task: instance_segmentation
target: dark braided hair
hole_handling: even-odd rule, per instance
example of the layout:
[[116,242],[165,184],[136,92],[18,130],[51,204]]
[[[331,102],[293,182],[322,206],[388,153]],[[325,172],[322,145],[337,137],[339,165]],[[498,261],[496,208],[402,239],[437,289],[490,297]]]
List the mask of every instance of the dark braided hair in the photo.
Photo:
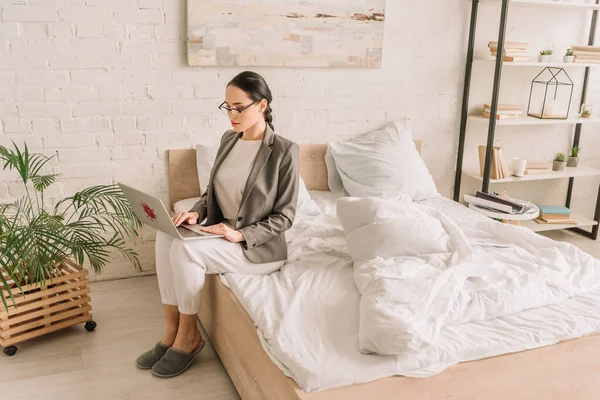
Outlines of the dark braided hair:
[[235,76],[228,84],[227,87],[232,85],[241,89],[255,102],[259,102],[264,99],[267,100],[267,106],[264,112],[264,119],[273,131],[274,129],[272,122],[273,120],[271,104],[272,98],[271,90],[262,76],[257,73],[250,71],[245,71]]

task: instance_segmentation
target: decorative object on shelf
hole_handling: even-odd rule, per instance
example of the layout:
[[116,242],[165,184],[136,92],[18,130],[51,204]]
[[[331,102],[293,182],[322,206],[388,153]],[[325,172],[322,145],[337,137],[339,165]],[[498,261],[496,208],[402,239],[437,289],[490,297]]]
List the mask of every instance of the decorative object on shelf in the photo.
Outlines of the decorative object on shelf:
[[[505,119],[517,118],[521,116],[523,112],[521,107],[517,105],[505,104],[499,104],[497,107],[496,120]],[[482,117],[486,118],[490,118],[491,114],[491,104],[484,104],[483,108]]]
[[545,50],[541,50],[538,56],[539,63],[540,62],[549,62],[551,61],[551,57],[553,53],[554,52],[550,49],[543,49]]
[[585,103],[581,105],[580,116],[583,118],[590,118],[592,114],[593,109],[593,105],[591,104]]
[[0,340],[0,344],[7,355],[14,355],[17,350],[15,344],[77,324],[86,323],[86,330],[92,330],[97,326],[92,320],[87,271],[81,267],[87,261],[95,272],[99,273],[110,260],[111,252],[119,253],[137,268],[141,269],[137,253],[126,245],[126,239],[136,239],[142,224],[135,215],[119,187],[115,185],[101,185],[90,187],[61,200],[51,207],[44,203],[46,190],[57,180],[58,174],[45,174],[42,170],[54,157],[29,152],[26,144],[22,150],[15,145],[13,150],[0,145],[0,162],[5,170],[16,171],[23,186],[25,195],[13,203],[0,205]]
[[565,54],[563,57],[564,64],[565,63],[573,63],[575,58],[574,52],[571,48],[567,49]]
[[570,149],[570,155],[568,158],[567,163],[567,167],[578,167],[579,163],[579,158],[578,156],[581,150],[579,146],[575,146]]
[[528,108],[528,115],[536,118],[545,119],[568,119],[573,91],[573,83],[566,71],[562,68],[546,67],[534,78],[531,85]]
[[600,64],[600,46],[591,46],[577,45],[573,45],[572,47],[574,54],[575,58],[574,63],[596,64]]
[[553,161],[553,171],[564,171],[565,165],[566,165],[565,158],[566,158],[564,153],[557,153]]
[[512,161],[512,175],[519,177],[523,177],[525,174],[526,169],[527,165],[527,160],[514,157]]
[[[529,44],[522,42],[505,42],[504,46],[503,55],[503,62],[529,62],[532,60],[529,56]],[[489,42],[488,45],[490,53],[495,59],[497,55],[497,42]]]
[[212,0],[187,0],[187,50],[188,64],[195,66],[257,66],[341,68],[380,68],[382,61],[385,13],[385,0],[358,0],[349,2],[336,0],[297,2],[273,0],[234,1]]

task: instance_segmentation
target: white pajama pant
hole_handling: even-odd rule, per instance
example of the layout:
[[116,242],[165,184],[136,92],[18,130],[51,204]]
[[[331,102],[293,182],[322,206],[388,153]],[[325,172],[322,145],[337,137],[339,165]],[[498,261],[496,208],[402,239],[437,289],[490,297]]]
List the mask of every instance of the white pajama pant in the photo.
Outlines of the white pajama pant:
[[162,303],[168,305],[177,306],[180,313],[188,315],[198,314],[199,308],[199,296],[204,284],[206,274],[236,273],[243,274],[266,275],[277,271],[284,265],[285,261],[258,264],[250,262],[245,256],[239,243],[232,243],[220,238],[183,241],[159,231],[156,237],[155,251],[156,255],[156,269]]

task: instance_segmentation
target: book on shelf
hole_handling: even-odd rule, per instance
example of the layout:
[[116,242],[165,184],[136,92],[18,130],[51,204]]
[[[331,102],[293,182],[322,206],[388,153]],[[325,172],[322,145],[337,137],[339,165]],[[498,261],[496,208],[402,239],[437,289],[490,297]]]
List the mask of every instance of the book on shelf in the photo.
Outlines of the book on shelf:
[[[517,118],[522,114],[503,114],[497,113],[495,119],[499,120],[504,119],[513,119]],[[491,115],[489,111],[483,111],[482,113],[482,117],[490,119]]]
[[[503,152],[500,147],[494,147],[492,154],[492,158],[490,168],[490,179],[500,179],[507,178],[510,174],[507,163],[504,159]],[[481,145],[478,148],[480,168],[480,173],[482,177],[484,175],[485,161],[486,156],[487,146]]]
[[495,150],[497,154],[498,159],[500,163],[500,167],[502,174],[502,178],[506,178],[510,176],[510,172],[505,158],[504,156],[503,149],[500,147],[496,147]]
[[[520,106],[518,106],[507,104],[499,104],[497,108],[496,119],[516,118],[522,115],[523,112]],[[482,116],[485,118],[491,118],[491,105],[487,104],[483,104],[483,109]]]
[[508,62],[531,62],[531,58],[527,56],[504,56],[503,59],[503,61]]
[[572,45],[571,48],[574,51],[597,52],[600,52],[600,46],[579,45]]
[[574,56],[577,58],[594,59],[600,59],[600,52],[596,53],[586,52],[574,52]]
[[533,220],[539,224],[560,224],[571,225],[575,225],[578,223],[577,222],[570,219],[562,220],[547,220],[542,217],[539,217]]
[[526,175],[530,175],[543,174],[551,172],[551,169],[527,169],[526,167],[524,174]]
[[540,212],[540,217],[541,217],[545,220],[567,220],[571,219],[570,215],[550,214],[541,214]]
[[[529,47],[529,43],[523,42],[516,42],[508,41],[504,43],[504,49],[516,49],[527,50]],[[487,46],[491,49],[497,49],[498,47],[498,42],[494,41],[490,41]]]
[[[498,104],[497,106],[497,110],[500,111],[504,111],[506,112],[511,111],[515,111],[522,112],[522,107],[517,105],[507,104]],[[484,109],[491,110],[491,104],[485,104],[483,106]]]
[[546,170],[551,169],[552,165],[552,164],[548,162],[532,161],[527,161],[526,166],[527,169],[533,169]]
[[[529,55],[529,49],[504,49],[503,51],[503,55],[508,56],[515,55],[519,56],[520,55]],[[490,52],[494,55],[498,54],[497,53],[497,49],[495,48],[490,48]]]
[[[506,110],[498,109],[497,111],[497,115],[521,115],[523,112],[520,110]],[[490,113],[491,113],[491,108],[484,107],[483,112]]]
[[543,205],[538,205],[541,214],[550,215],[569,215],[571,214],[571,210],[567,207],[563,206]]
[[600,64],[600,59],[596,60],[592,59],[586,59],[578,58],[576,57],[573,62],[575,63],[594,64]]

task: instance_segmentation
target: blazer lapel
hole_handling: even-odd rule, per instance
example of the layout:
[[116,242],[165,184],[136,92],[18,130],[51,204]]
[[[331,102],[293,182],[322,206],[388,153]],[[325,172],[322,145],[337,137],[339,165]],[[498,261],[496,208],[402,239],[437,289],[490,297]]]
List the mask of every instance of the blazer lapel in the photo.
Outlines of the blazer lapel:
[[270,147],[272,145],[274,133],[271,128],[267,125],[264,137],[256,157],[252,168],[246,183],[242,200],[240,204],[240,211],[248,198],[259,176],[266,164],[270,156],[272,151]]

